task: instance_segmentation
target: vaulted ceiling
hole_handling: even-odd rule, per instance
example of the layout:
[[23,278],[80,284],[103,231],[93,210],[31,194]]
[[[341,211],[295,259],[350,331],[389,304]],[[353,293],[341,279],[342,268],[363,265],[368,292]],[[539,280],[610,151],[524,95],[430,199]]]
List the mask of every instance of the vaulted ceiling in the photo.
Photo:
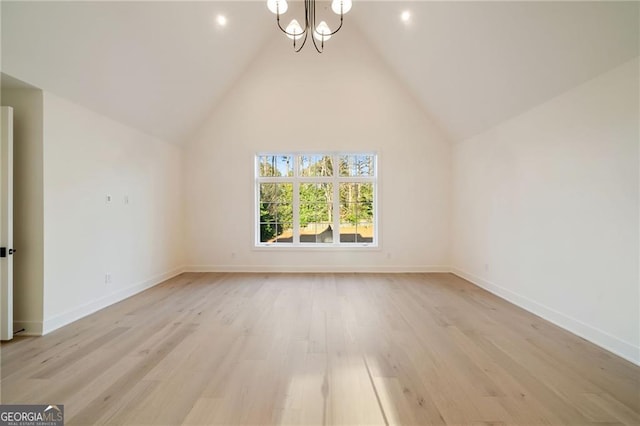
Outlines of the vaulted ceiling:
[[[207,2],[30,2],[2,1],[2,72],[37,87],[50,91],[140,130],[175,143],[182,143],[194,133],[217,103],[251,65],[252,58],[277,36],[286,44],[290,41],[275,29],[275,20],[263,1]],[[639,2],[510,2],[356,1],[351,12],[345,18],[345,25],[356,26],[423,107],[453,141],[464,139],[490,128],[639,55]],[[221,27],[215,21],[218,14],[226,16],[228,25]],[[337,34],[325,47],[330,49],[347,32]],[[412,14],[406,23],[399,16],[405,10]],[[292,7],[283,20],[287,23],[296,8]],[[318,13],[328,13],[324,2]]]

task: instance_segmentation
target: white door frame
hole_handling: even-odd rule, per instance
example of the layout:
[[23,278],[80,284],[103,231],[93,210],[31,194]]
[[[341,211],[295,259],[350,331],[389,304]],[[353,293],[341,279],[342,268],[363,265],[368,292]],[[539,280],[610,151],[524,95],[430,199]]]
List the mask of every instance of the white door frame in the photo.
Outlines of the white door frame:
[[0,136],[0,247],[5,247],[5,257],[0,257],[0,340],[11,340],[13,336],[13,230],[13,108],[3,106],[0,110],[1,119]]

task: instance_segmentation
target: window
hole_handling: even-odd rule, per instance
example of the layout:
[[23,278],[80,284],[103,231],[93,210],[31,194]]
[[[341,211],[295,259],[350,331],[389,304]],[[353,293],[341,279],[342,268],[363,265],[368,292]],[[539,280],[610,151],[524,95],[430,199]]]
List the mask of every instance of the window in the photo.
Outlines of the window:
[[260,154],[256,156],[256,225],[255,238],[257,246],[361,247],[377,245],[377,155],[370,153],[345,154],[327,153],[305,153],[299,154],[282,153],[278,154]]

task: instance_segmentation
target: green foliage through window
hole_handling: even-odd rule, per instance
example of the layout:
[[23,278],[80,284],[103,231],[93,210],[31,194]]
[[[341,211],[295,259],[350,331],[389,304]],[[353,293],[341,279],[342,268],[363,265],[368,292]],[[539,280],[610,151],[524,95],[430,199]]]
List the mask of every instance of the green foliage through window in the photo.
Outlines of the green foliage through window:
[[297,243],[321,243],[326,244],[375,243],[376,227],[375,212],[376,158],[371,154],[304,154],[298,155],[287,154],[283,155],[260,155],[256,157],[256,172],[258,189],[259,243]]

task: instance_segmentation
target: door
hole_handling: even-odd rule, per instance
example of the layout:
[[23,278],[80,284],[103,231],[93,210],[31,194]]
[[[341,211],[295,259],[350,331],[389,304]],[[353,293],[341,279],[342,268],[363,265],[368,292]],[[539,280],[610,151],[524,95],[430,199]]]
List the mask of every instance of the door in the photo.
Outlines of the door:
[[13,245],[13,109],[9,107],[1,107],[0,150],[0,340],[11,340],[13,336]]

